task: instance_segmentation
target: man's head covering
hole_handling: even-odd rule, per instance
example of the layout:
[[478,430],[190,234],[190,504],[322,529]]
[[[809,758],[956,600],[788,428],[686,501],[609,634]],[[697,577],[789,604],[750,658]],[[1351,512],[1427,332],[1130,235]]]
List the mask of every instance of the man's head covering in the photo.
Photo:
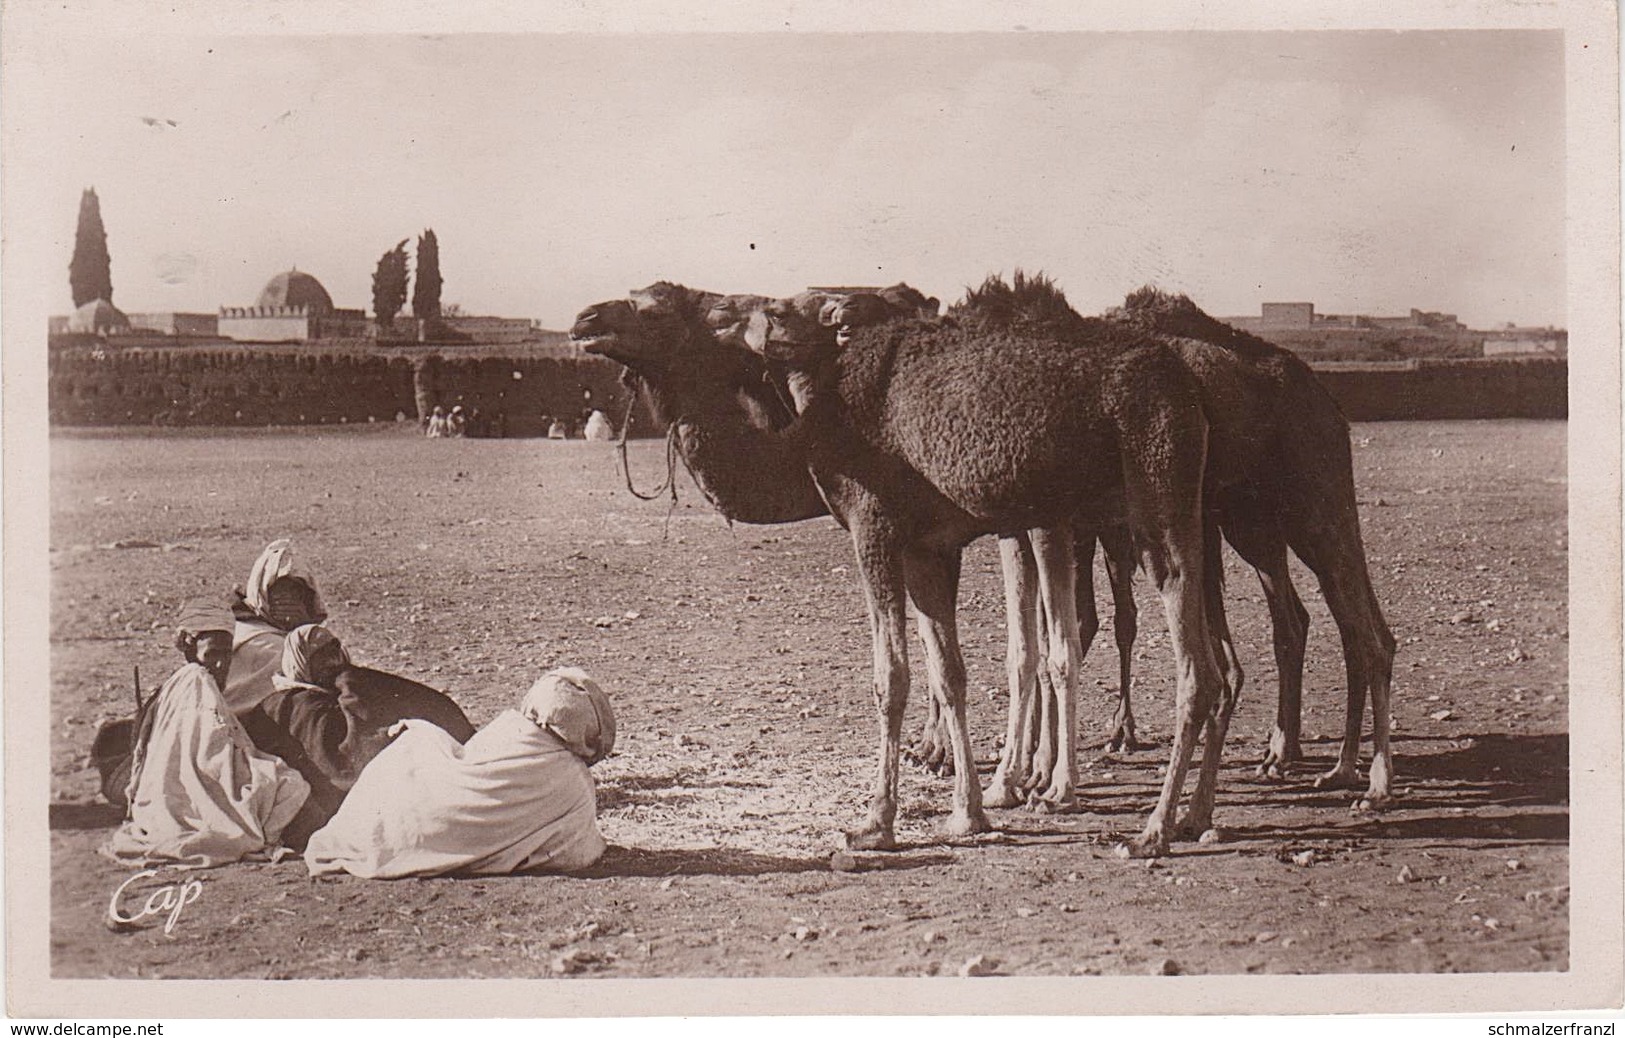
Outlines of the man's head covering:
[[246,602],[260,617],[266,617],[269,604],[268,591],[272,584],[283,578],[297,579],[310,588],[312,612],[317,620],[326,619],[327,612],[314,578],[308,572],[294,557],[291,541],[279,538],[265,548],[252,566],[244,596]]
[[559,738],[571,751],[591,765],[606,757],[613,749],[616,731],[614,714],[607,696],[598,683],[578,668],[559,668],[549,672],[536,681],[523,698],[519,709],[522,715]]
[[234,629],[234,619],[230,609],[223,603],[205,599],[194,599],[184,603],[176,620],[177,631],[194,636],[212,632],[223,632],[230,634]]
[[284,643],[282,659],[279,670],[272,678],[273,685],[279,690],[306,689],[320,689],[311,663],[318,653],[329,646],[338,645],[345,664],[350,662],[348,655],[330,629],[316,624],[307,624],[296,628],[289,633]]

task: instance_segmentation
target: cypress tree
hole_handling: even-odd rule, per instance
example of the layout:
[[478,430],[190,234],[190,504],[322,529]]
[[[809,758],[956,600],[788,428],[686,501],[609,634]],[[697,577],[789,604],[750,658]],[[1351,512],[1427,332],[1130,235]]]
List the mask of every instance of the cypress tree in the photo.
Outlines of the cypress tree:
[[75,310],[92,300],[103,299],[111,303],[113,292],[110,273],[110,260],[98,197],[93,187],[83,191],[79,210],[74,251],[70,263],[69,274],[73,303]]
[[435,319],[441,315],[441,292],[443,284],[440,271],[438,243],[434,230],[428,229],[418,238],[416,275],[412,296],[412,308],[414,316],[420,319]]
[[375,315],[382,326],[389,327],[406,302],[408,281],[408,263],[405,247],[408,239],[403,239],[392,249],[383,254],[379,260],[373,276],[373,299]]

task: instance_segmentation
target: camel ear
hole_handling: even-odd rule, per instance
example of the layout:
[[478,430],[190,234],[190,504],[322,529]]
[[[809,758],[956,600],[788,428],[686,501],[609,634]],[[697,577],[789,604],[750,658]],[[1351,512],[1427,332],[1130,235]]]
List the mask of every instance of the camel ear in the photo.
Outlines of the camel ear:
[[941,308],[941,304],[939,299],[935,297],[930,297],[926,300],[925,315],[933,318],[939,316]]
[[764,310],[754,309],[745,325],[744,340],[747,346],[752,350],[759,353],[765,349],[768,336],[768,319]]

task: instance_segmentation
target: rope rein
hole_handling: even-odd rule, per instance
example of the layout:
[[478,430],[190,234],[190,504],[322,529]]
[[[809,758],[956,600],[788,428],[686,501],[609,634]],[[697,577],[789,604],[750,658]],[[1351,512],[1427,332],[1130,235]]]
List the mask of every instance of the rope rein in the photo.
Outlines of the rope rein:
[[629,401],[621,427],[621,435],[617,446],[620,461],[627,488],[639,500],[652,501],[669,492],[673,505],[678,501],[674,477],[675,461],[675,422],[667,426],[667,470],[665,480],[651,492],[647,494],[639,491],[634,484],[629,465],[628,443],[638,394],[634,392]]

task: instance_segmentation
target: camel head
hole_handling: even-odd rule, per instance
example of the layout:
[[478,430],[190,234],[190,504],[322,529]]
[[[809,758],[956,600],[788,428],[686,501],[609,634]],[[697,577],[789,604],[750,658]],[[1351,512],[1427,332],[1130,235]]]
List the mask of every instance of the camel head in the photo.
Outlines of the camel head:
[[715,350],[718,341],[706,323],[706,316],[723,295],[688,288],[668,282],[657,282],[649,287],[632,291],[626,299],[607,301],[589,306],[578,315],[570,331],[570,340],[588,353],[605,356],[637,371],[660,371],[697,358],[704,350]]
[[835,344],[845,347],[856,329],[878,325],[897,319],[935,319],[941,305],[935,297],[927,297],[904,282],[876,292],[861,292],[849,294],[824,308],[819,317],[822,323],[835,329]]
[[824,314],[845,297],[828,293],[810,291],[768,303],[764,308],[765,323],[753,327],[746,339],[747,345],[769,359],[785,362],[792,367],[807,367],[834,353],[837,346],[834,328],[824,322]]
[[771,297],[746,294],[722,296],[714,301],[704,320],[719,342],[744,349],[751,349],[750,343],[753,339],[759,341],[765,336],[767,323],[766,307],[774,301]]

